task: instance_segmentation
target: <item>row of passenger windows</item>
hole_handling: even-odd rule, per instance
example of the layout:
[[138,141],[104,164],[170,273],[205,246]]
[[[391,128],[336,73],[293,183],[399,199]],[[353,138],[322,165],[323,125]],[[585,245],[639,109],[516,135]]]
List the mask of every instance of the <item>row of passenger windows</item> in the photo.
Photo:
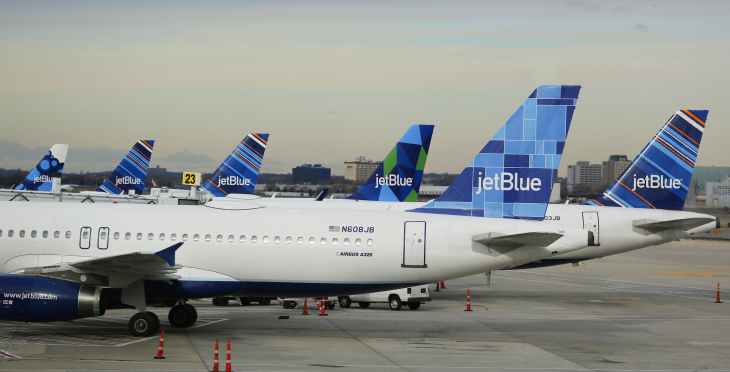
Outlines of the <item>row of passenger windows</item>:
[[[286,244],[293,244],[295,238],[287,237],[283,239],[279,236],[273,238],[273,244],[278,244],[283,242]],[[305,244],[305,237],[299,237],[295,239],[297,244]],[[240,235],[237,242],[245,243],[248,238],[244,235]],[[233,235],[228,235],[227,242],[234,243],[237,238]],[[340,245],[339,238],[334,238],[330,240],[332,245]],[[199,242],[201,238],[199,234],[193,234],[192,241]],[[308,237],[308,244],[313,245],[317,242],[314,237]],[[342,245],[349,245],[352,243],[348,237],[342,240]],[[224,236],[220,234],[214,239],[218,242],[224,242]],[[213,238],[209,233],[204,236],[205,242],[210,242]],[[177,234],[173,233],[168,237],[172,242],[177,240]],[[265,244],[270,242],[269,236],[263,236],[261,242]],[[250,237],[250,243],[257,243],[258,237],[255,235]],[[181,241],[188,241],[189,238],[188,234],[181,234]],[[158,237],[159,241],[164,241],[166,237],[165,233],[160,233]],[[358,246],[362,245],[362,240],[358,238],[354,240],[354,245]],[[124,240],[131,240],[132,234],[128,232],[124,235]],[[328,242],[327,238],[320,238],[320,245],[326,245]],[[156,236],[152,233],[148,233],[147,240],[154,240]],[[136,240],[143,240],[143,233],[136,233]],[[120,232],[115,232],[113,236],[115,240],[120,240]],[[368,238],[366,243],[369,247],[373,245],[373,240]]]
[[[30,234],[30,238],[35,238],[38,236],[38,232],[36,230],[32,230]],[[20,230],[18,234],[19,237],[22,238],[26,237],[26,230]],[[53,234],[53,238],[61,238],[61,232],[56,230]],[[7,230],[7,237],[14,237],[14,230]],[[49,235],[49,231],[42,231],[42,237],[47,239]],[[70,231],[66,231],[65,238],[69,239],[72,235]],[[3,235],[3,230],[0,230],[0,237],[4,236]]]
[[[85,229],[82,233],[82,239],[89,239],[89,231]],[[278,244],[283,241],[278,235],[273,238],[273,244]],[[285,237],[284,244],[293,244],[293,237]],[[99,236],[101,240],[107,240],[107,232],[102,231]],[[240,235],[238,239],[239,243],[245,243],[247,239],[245,235]],[[234,234],[227,237],[227,242],[232,243],[236,241]],[[304,244],[305,238],[299,236],[296,240],[296,244]],[[343,238],[342,245],[349,246],[351,242],[349,238]],[[201,241],[200,234],[194,234],[192,240],[196,242]],[[314,245],[317,240],[313,237],[308,237],[308,244]],[[19,238],[23,238],[27,235],[25,230],[20,230],[18,234]],[[331,245],[337,245],[340,243],[338,238],[331,238]],[[32,230],[30,234],[30,238],[36,238],[38,234],[37,230]],[[112,235],[115,240],[119,240],[121,236],[120,232],[116,232]],[[132,233],[128,232],[124,236],[125,240],[132,240]],[[166,237],[165,233],[160,233],[158,237],[159,241],[164,241]],[[211,234],[206,234],[204,238],[205,242],[210,242],[212,238]],[[224,242],[224,236],[219,234],[215,240],[218,242]],[[358,246],[362,245],[362,240],[358,238],[354,240],[354,245]],[[177,240],[177,234],[172,233],[169,238],[172,242]],[[255,235],[250,237],[250,243],[257,243],[258,239]],[[327,238],[320,238],[320,245],[326,245],[328,242]],[[52,234],[54,238],[60,238],[61,234],[60,231],[56,231]],[[7,237],[14,237],[14,230],[7,230]],[[50,231],[42,231],[42,238],[48,238]],[[136,240],[143,240],[143,233],[136,233]],[[184,242],[189,240],[188,234],[182,234],[181,239]],[[152,232],[147,235],[147,240],[154,240],[155,236]],[[268,236],[263,236],[262,243],[267,244],[270,240]],[[65,231],[65,238],[70,239],[72,235],[70,231]],[[368,247],[373,245],[373,239],[367,239],[366,243]],[[0,237],[3,237],[3,230],[0,230]]]

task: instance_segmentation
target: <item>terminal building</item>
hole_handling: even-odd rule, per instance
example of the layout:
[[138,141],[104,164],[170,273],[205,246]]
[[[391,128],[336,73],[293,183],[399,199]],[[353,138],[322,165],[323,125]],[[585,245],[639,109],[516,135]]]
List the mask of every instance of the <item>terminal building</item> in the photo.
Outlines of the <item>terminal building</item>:
[[366,158],[361,156],[355,159],[355,161],[349,162],[344,162],[345,170],[344,179],[359,182],[365,182],[375,171],[382,162],[375,162]]
[[292,183],[303,182],[312,182],[316,180],[321,181],[327,180],[331,178],[331,169],[324,167],[320,164],[303,164],[292,169]]

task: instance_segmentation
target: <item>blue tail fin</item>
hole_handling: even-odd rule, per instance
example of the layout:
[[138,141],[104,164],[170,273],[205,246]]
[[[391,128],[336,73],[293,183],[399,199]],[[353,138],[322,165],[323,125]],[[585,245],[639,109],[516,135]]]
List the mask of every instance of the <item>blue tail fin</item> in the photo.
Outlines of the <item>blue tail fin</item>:
[[68,149],[68,144],[56,144],[48,151],[37,165],[31,171],[25,179],[13,189],[19,190],[52,191],[52,181],[53,173],[62,173]]
[[556,175],[581,86],[547,85],[537,88],[440,197],[433,202],[411,211],[420,212],[498,218],[543,219]]
[[412,125],[362,187],[346,199],[401,202],[416,202],[433,133],[434,125]]
[[253,194],[266,148],[269,134],[257,133],[250,133],[244,138],[218,168],[210,178],[206,179],[201,189],[209,192],[214,196],[219,197],[223,197],[229,194]]
[[154,140],[139,140],[126,155],[115,169],[97,190],[98,191],[116,195],[121,194],[129,194],[130,190],[134,190],[135,194],[142,194],[144,188],[154,145]]
[[682,110],[676,112],[603,195],[585,204],[592,205],[637,208],[675,210],[683,210],[708,114],[708,110]]

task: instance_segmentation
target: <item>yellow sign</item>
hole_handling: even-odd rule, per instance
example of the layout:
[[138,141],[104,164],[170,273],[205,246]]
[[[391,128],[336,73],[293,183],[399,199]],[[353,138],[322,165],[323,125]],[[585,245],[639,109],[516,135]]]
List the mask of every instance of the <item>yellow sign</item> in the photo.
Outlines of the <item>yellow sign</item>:
[[182,185],[195,186],[201,186],[201,173],[194,173],[184,172],[183,175]]

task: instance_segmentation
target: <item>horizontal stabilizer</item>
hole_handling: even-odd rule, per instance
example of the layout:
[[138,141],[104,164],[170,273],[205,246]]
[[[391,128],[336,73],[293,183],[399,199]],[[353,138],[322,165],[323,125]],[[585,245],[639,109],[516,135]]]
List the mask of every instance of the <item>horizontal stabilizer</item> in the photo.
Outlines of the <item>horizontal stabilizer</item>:
[[508,235],[504,235],[497,233],[489,233],[476,235],[472,237],[472,241],[491,247],[509,248],[510,251],[524,246],[547,247],[562,237],[562,234],[545,232],[531,232],[529,233],[525,233]]
[[647,220],[637,220],[633,221],[633,225],[636,227],[653,232],[659,232],[669,230],[675,230],[688,231],[697,227],[710,223],[715,222],[715,219],[709,218],[684,218],[686,219],[681,219],[665,221],[659,221],[659,222]]

